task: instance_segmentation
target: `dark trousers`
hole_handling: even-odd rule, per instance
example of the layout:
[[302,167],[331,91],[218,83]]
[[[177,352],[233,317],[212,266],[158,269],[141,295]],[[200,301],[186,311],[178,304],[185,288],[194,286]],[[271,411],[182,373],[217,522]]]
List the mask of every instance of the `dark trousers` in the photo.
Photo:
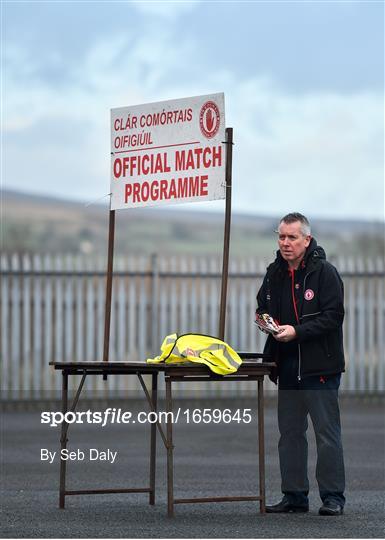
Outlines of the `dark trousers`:
[[306,434],[308,426],[308,416],[310,416],[314,429],[317,448],[317,457],[316,476],[322,501],[333,500],[344,507],[345,501],[344,493],[345,485],[344,462],[341,435],[340,415],[338,401],[338,391],[340,380],[340,374],[326,377],[323,383],[317,375],[297,381],[296,361],[285,361],[285,366],[280,369],[278,399],[278,421],[280,434],[279,447],[279,454],[282,485],[282,491],[292,504],[300,506],[308,506],[309,483],[307,473],[308,444]]

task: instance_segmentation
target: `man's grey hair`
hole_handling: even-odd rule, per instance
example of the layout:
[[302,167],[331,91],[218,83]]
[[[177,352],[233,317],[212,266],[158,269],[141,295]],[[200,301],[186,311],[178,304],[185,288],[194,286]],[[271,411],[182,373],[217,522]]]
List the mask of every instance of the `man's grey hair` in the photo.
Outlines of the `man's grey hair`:
[[308,220],[305,216],[300,213],[296,212],[293,212],[283,216],[279,222],[280,225],[281,223],[290,224],[296,222],[300,222],[301,224],[301,231],[304,236],[310,236],[311,234],[311,229],[310,224]]

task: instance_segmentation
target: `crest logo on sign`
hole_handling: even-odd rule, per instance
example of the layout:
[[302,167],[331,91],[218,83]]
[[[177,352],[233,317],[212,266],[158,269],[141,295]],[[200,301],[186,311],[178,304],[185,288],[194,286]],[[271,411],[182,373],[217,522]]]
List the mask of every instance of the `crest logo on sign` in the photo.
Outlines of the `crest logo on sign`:
[[311,289],[307,289],[304,294],[304,298],[308,301],[312,300],[314,297],[314,291]]
[[199,120],[200,124],[200,128],[202,133],[205,137],[210,138],[214,137],[219,130],[220,124],[220,113],[217,105],[212,101],[208,101],[201,107]]

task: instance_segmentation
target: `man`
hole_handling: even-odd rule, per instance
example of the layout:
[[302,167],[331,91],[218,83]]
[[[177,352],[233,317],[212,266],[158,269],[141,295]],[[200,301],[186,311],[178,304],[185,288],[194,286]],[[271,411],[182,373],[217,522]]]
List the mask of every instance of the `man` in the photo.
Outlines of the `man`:
[[306,217],[299,213],[289,213],[279,222],[277,259],[269,266],[257,299],[259,313],[268,313],[279,322],[279,334],[268,336],[264,351],[277,363],[277,371],[271,376],[278,385],[278,421],[280,434],[279,455],[283,497],[280,502],[265,509],[270,513],[305,512],[309,510],[308,494],[309,488],[307,473],[307,441],[308,414],[312,421],[316,437],[317,451],[316,475],[322,504],[318,514],[332,516],[342,514],[345,502],[344,492],[345,484],[338,395],[341,373],[344,369],[342,326],[344,316],[343,295],[343,284],[337,271],[326,259],[325,252],[311,236],[310,226]]

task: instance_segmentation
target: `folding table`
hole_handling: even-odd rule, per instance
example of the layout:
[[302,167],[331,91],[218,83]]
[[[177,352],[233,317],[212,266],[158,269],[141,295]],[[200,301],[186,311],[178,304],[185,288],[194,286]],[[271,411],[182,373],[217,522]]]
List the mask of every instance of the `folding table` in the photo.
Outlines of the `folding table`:
[[[145,487],[118,489],[113,488],[72,490],[66,489],[66,461],[61,458],[60,471],[59,508],[65,508],[65,497],[75,495],[119,493],[149,493],[149,504],[155,504],[156,439],[156,432],[158,428],[167,452],[167,485],[168,517],[174,517],[174,504],[234,501],[259,501],[261,514],[265,512],[265,475],[264,452],[264,400],[263,387],[264,377],[269,375],[274,364],[266,361],[256,362],[257,358],[267,359],[266,355],[258,353],[238,353],[244,361],[235,374],[223,376],[217,375],[210,371],[207,366],[198,364],[148,364],[141,362],[51,362],[55,369],[62,371],[62,412],[75,411],[78,402],[87,376],[95,375],[99,376],[128,375],[137,376],[142,388],[151,411],[156,412],[158,399],[158,374],[162,372],[165,378],[166,396],[166,412],[173,412],[172,383],[177,381],[190,382],[204,382],[215,381],[219,382],[248,380],[257,381],[258,429],[258,445],[259,493],[255,495],[185,499],[174,498],[174,479],[173,458],[174,454],[173,435],[173,426],[171,421],[166,421],[166,435],[159,421],[151,424],[150,447],[150,472],[149,485]],[[80,375],[81,379],[72,404],[68,407],[68,382],[69,376]],[[67,448],[69,423],[63,422],[61,430],[61,450]],[[142,375],[151,375],[151,393],[147,388]]]

